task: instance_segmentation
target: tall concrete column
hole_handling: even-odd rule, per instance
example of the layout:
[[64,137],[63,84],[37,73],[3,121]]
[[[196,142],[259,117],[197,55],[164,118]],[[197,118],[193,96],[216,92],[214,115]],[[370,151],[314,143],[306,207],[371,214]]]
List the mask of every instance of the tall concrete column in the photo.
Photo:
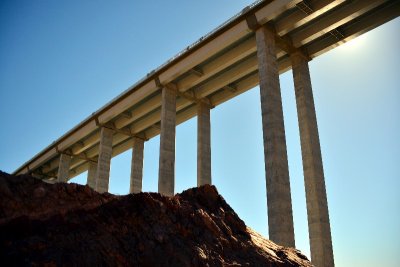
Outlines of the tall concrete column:
[[310,76],[307,59],[299,53],[293,53],[291,57],[297,107],[301,144],[305,185],[308,219],[311,256],[312,263],[318,267],[323,267],[334,266],[334,262],[330,226],[326,191],[324,177],[317,122],[314,103]]
[[58,176],[58,182],[67,182],[69,177],[69,170],[70,166],[71,156],[64,154],[60,154],[59,164],[58,173],[57,178]]
[[160,146],[159,165],[159,171],[158,192],[165,195],[170,196],[174,196],[175,162],[175,138],[176,116],[176,93],[175,89],[166,86],[162,90],[162,98],[161,121]]
[[96,191],[101,193],[108,192],[109,184],[109,180],[110,166],[112,154],[112,148],[113,130],[103,127],[101,129],[98,161],[96,173]]
[[95,189],[96,183],[96,178],[97,164],[93,162],[89,162],[89,167],[87,175],[87,185],[88,185],[93,189]]
[[138,193],[142,191],[142,185],[143,163],[143,156],[144,144],[144,140],[139,138],[134,138],[134,142],[132,150],[131,174],[130,179],[130,193]]
[[269,238],[273,241],[281,245],[294,247],[295,245],[291,197],[289,176],[287,155],[285,135],[278,66],[276,55],[275,40],[274,34],[271,30],[263,27],[256,30],[257,53],[259,69],[259,81],[260,90],[263,132],[265,164],[268,212]]
[[207,184],[211,184],[211,162],[210,127],[210,107],[206,104],[201,102],[197,104],[197,117],[198,121],[197,126],[197,130],[198,134],[197,139],[197,186],[199,186]]

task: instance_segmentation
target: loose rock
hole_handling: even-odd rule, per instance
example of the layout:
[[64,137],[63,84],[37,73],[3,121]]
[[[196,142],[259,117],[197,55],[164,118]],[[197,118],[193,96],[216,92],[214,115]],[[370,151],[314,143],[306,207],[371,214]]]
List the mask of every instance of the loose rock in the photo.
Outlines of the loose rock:
[[29,176],[13,176],[0,172],[0,261],[3,266],[189,266],[311,266],[307,258],[294,248],[286,248],[275,244],[248,228],[219,194],[214,186],[207,185],[187,190],[172,197],[163,196],[157,193],[144,193],[115,196],[107,193],[99,194],[86,186],[62,183],[51,185]]

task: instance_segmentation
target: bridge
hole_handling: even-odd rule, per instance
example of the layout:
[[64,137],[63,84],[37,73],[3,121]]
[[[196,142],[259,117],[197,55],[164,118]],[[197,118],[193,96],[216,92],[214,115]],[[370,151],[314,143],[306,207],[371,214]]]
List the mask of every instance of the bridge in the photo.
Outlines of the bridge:
[[142,190],[143,149],[145,142],[155,136],[160,135],[159,192],[166,195],[174,195],[175,137],[175,126],[198,115],[198,152],[197,185],[211,184],[210,109],[258,85],[260,89],[267,191],[269,238],[277,243],[288,246],[295,246],[287,156],[279,78],[280,74],[292,68],[296,95],[305,182],[311,254],[312,262],[317,266],[334,266],[328,209],[323,170],[308,61],[400,15],[400,1],[368,0],[351,1],[313,0],[302,1],[276,0],[265,0],[256,2],[166,62],[66,133],[16,170],[14,174],[28,173],[47,182],[66,182],[87,170],[87,184],[99,192],[108,192],[110,163],[111,158],[132,148],[132,158],[130,192],[136,193]]

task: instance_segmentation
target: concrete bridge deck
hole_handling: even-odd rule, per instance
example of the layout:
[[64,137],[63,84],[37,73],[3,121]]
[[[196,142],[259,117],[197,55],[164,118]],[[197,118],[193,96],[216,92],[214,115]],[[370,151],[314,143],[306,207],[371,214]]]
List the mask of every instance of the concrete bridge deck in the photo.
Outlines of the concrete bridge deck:
[[219,105],[259,84],[256,40],[252,23],[263,24],[275,29],[279,72],[283,73],[291,68],[290,53],[298,49],[304,52],[310,60],[400,15],[400,1],[366,0],[361,1],[325,0],[291,1],[279,0],[275,1],[259,1],[241,12],[209,34],[201,38],[195,43],[155,70],[80,123],[16,170],[14,174],[32,173],[38,177],[50,181],[56,181],[59,164],[60,151],[72,156],[68,175],[70,179],[88,170],[91,164],[98,160],[101,125],[113,130],[112,157],[132,148],[134,136],[146,140],[160,134],[161,106],[161,86],[166,85],[175,87],[178,91],[176,102],[176,123],[179,124],[197,115],[196,103],[202,102],[213,107]]

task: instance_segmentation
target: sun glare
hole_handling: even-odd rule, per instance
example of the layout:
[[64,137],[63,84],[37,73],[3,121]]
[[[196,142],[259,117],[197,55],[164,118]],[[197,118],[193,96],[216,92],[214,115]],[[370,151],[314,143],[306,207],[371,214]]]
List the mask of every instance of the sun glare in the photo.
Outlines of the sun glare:
[[349,52],[353,52],[357,50],[363,49],[365,46],[366,41],[367,37],[366,35],[361,35],[347,42],[340,46],[338,47],[344,51]]

